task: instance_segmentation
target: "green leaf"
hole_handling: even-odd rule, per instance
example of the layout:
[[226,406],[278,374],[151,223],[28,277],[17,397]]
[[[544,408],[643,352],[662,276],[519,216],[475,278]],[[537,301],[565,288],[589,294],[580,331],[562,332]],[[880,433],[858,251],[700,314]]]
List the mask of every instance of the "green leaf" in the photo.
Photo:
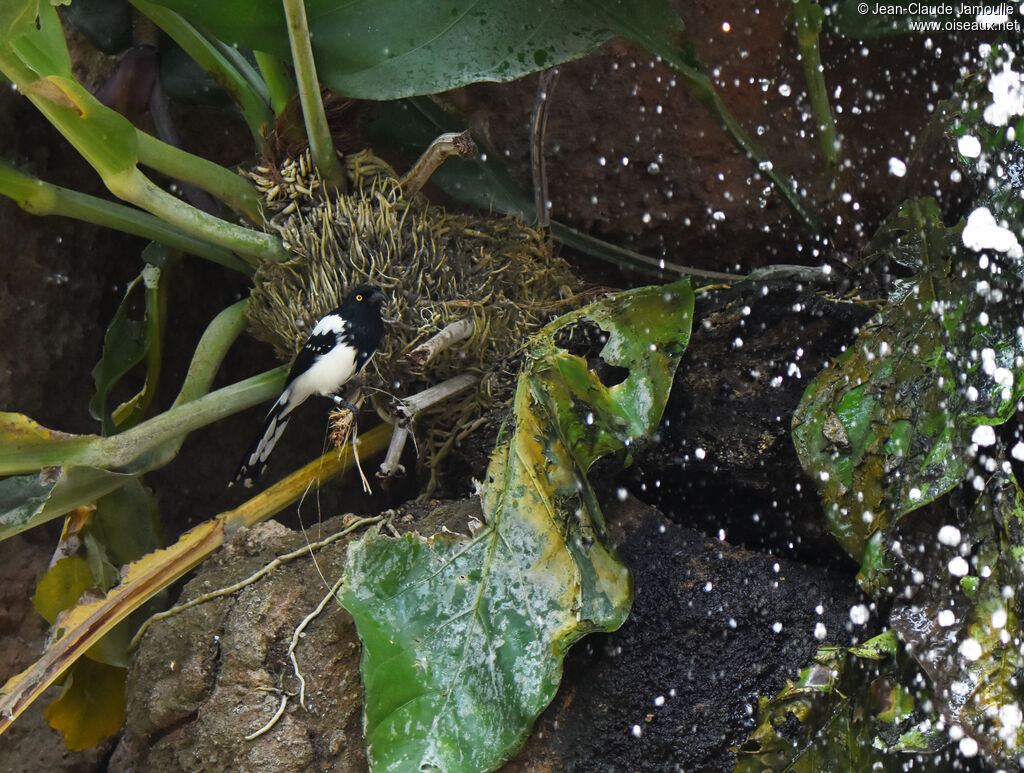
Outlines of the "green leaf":
[[48,467],[35,474],[18,475],[0,479],[0,540],[51,520],[81,506],[95,502],[97,498],[116,490],[135,478],[130,474],[113,472],[95,467],[70,465],[65,467]]
[[[773,698],[759,700],[758,725],[746,742],[737,748],[735,773],[847,771],[903,771],[908,757],[901,752],[913,751],[921,754],[934,752],[947,741],[936,716],[927,706],[928,701],[913,697],[920,690],[908,691],[903,685],[912,681],[909,658],[903,655],[892,632],[887,632],[855,648],[821,646],[811,662]],[[920,757],[934,771],[956,770],[946,754]]]
[[[102,356],[92,372],[97,391],[89,404],[90,414],[101,421],[104,435],[114,434],[138,423],[155,396],[160,372],[165,293],[160,290],[161,269],[148,263],[138,277],[129,284],[124,297],[106,331]],[[148,357],[149,364],[145,381],[138,393],[111,413],[106,406],[110,393],[126,374]],[[134,320],[129,317],[137,289],[144,292],[145,311],[143,320]]]
[[917,271],[933,265],[948,272],[948,261],[961,243],[962,222],[950,229],[945,226],[937,203],[932,197],[906,202],[884,222],[873,237],[866,250],[870,257],[884,254],[902,265]]
[[[994,257],[984,271],[970,252],[964,265],[946,276],[943,269],[953,250],[939,256],[922,248],[920,261],[927,267],[913,279],[900,283],[884,309],[863,327],[854,344],[810,383],[793,417],[793,438],[801,464],[820,489],[831,531],[858,561],[868,557],[870,537],[910,512],[936,499],[964,480],[974,431],[980,424],[997,425],[1009,420],[1024,392],[1020,363],[1024,361],[1024,339],[1017,335],[1020,311],[1011,301],[1016,292]],[[935,238],[931,228],[921,245],[954,244],[953,238]]]
[[[515,750],[557,689],[565,650],[587,632],[616,629],[627,616],[632,598],[630,576],[606,541],[602,515],[584,474],[595,460],[653,431],[660,420],[678,360],[689,340],[694,296],[686,281],[665,287],[641,289],[604,300],[554,321],[528,342],[514,403],[514,417],[503,429],[484,484],[482,504],[486,526],[472,537],[407,535],[395,541],[372,533],[349,548],[341,601],[353,615],[364,646],[362,668],[365,691],[365,727],[368,755],[374,771],[443,770],[450,772],[493,770]],[[582,354],[628,370],[628,377],[613,386],[606,386]],[[574,354],[565,348],[575,333],[594,333],[588,351]]]
[[126,715],[125,688],[126,669],[95,662],[88,658],[80,658],[69,670],[60,697],[46,708],[44,715],[48,723],[63,734],[66,747],[72,751],[80,751],[91,747],[117,732],[123,723]]
[[[71,77],[71,66],[70,57],[58,14],[50,2],[40,2],[30,23],[24,24],[25,17],[21,16],[7,39],[12,49],[24,63],[41,76],[54,74]],[[14,0],[15,7],[25,8],[25,3]],[[29,6],[37,6],[33,1]]]
[[104,558],[115,566],[121,567],[161,547],[156,499],[139,479],[135,478],[119,489],[104,496],[97,501],[95,514],[90,525],[89,535],[103,551]]
[[[441,0],[431,3],[410,3],[405,0],[306,0],[306,9],[319,79],[332,89],[352,97],[380,100],[435,93],[480,81],[507,81],[586,55],[615,35],[624,34],[636,25],[648,23],[666,37],[683,25],[664,0],[546,2],[542,0]],[[224,0],[215,4],[198,0],[165,0],[162,4],[175,10],[193,22],[204,25],[229,44],[264,51],[285,59],[290,57],[283,10],[279,0]]]
[[0,4],[0,40],[12,40],[33,32],[35,28],[35,22],[39,12],[40,0],[7,0]]
[[74,0],[63,10],[67,20],[95,46],[105,53],[113,55],[122,52],[132,44],[132,28],[131,7],[127,0]]
[[[993,45],[976,72],[964,77],[950,103],[944,105],[945,111],[953,113],[947,132],[960,165],[972,187],[980,192],[970,219],[983,206],[999,225],[1008,229],[1019,244],[1014,246],[1004,245],[1004,249],[1020,249],[1019,241],[1024,237],[1024,147],[1019,143],[1024,134],[1024,117],[1015,112],[1014,101],[1003,94],[1016,80],[1020,66],[1017,51],[1009,44]],[[1020,261],[1011,266],[1019,276],[1024,276]]]

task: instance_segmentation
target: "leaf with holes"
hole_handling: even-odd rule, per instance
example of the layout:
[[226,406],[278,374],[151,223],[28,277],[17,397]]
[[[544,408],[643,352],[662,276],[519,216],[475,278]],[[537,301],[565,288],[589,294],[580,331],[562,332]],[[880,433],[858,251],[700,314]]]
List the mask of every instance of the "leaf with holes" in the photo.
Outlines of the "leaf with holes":
[[[408,771],[431,767],[451,772],[493,770],[513,753],[558,688],[564,654],[586,632],[614,630],[627,618],[632,596],[630,575],[607,542],[601,511],[585,475],[595,460],[653,432],[660,420],[679,358],[689,342],[694,296],[686,280],[665,287],[640,289],[604,300],[554,321],[528,342],[511,418],[501,432],[481,495],[486,526],[474,535],[408,535],[396,540],[372,533],[349,548],[341,601],[354,616],[364,648],[362,663],[367,751],[373,771]],[[597,331],[578,354],[566,349],[566,331]]]

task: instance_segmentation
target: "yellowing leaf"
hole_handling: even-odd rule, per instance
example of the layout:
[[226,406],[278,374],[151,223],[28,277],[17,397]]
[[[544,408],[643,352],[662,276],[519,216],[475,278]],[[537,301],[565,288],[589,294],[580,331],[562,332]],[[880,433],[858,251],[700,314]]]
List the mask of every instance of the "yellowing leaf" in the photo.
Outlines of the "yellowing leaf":
[[74,665],[66,678],[63,691],[59,698],[49,705],[44,712],[44,716],[49,724],[63,734],[65,743],[69,750],[80,751],[91,747],[118,731],[125,720],[125,683],[126,669],[107,665],[83,657]]
[[43,576],[39,582],[33,598],[33,604],[38,613],[52,625],[60,613],[76,604],[82,593],[95,588],[95,581],[88,561],[80,555],[71,555],[57,561]]

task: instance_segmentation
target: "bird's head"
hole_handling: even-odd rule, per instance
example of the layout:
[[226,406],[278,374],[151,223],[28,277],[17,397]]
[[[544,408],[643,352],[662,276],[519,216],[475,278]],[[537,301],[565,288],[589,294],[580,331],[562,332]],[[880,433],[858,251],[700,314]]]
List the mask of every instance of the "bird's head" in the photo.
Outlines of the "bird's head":
[[360,285],[353,289],[346,298],[341,307],[344,316],[348,317],[379,310],[385,299],[383,292],[377,287],[370,285]]

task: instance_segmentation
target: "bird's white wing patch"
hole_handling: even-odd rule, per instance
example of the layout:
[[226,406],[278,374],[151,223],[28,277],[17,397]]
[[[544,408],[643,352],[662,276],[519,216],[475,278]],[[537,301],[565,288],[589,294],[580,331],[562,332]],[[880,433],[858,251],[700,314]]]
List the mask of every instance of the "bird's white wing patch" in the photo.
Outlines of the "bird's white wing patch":
[[313,329],[310,335],[311,337],[321,335],[328,333],[339,333],[344,329],[345,321],[338,314],[329,314],[319,320]]

